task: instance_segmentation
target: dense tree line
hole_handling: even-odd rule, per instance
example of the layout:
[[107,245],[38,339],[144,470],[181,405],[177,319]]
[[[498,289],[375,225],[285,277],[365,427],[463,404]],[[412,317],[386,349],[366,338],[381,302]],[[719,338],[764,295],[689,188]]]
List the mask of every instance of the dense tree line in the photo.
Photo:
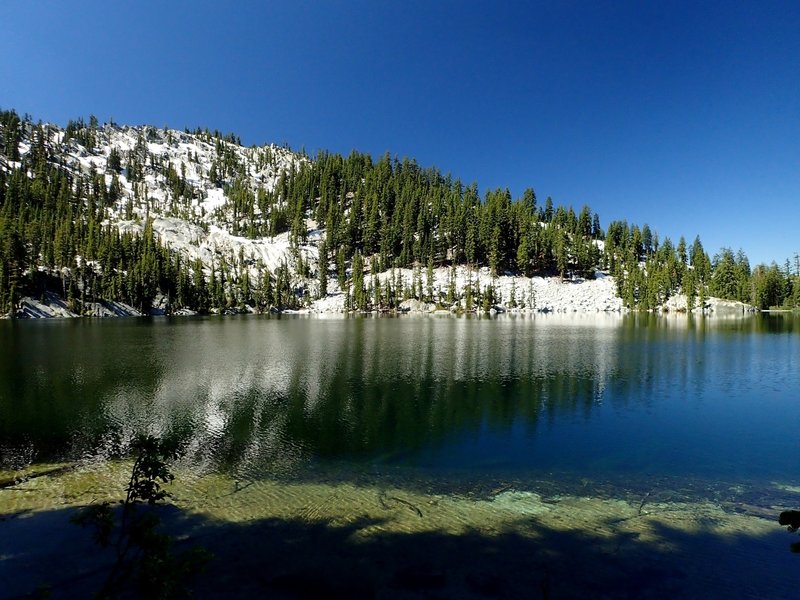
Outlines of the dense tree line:
[[[199,266],[184,264],[178,256],[156,242],[149,224],[145,225],[141,234],[121,234],[117,228],[105,222],[105,209],[114,199],[114,182],[108,187],[102,174],[74,175],[55,158],[46,142],[50,134],[44,126],[27,124],[31,129],[32,148],[18,167],[0,173],[0,311],[9,312],[22,294],[40,295],[52,290],[63,296],[74,310],[81,312],[86,304],[104,298],[122,301],[146,311],[159,292],[175,298],[179,304],[206,304],[204,278],[192,277],[191,271]],[[2,124],[2,140],[5,144],[19,126],[16,114],[5,112],[0,117]],[[92,132],[87,125],[74,132],[90,144]],[[5,153],[6,165],[13,155]]]
[[411,268],[431,263],[435,266],[458,264],[489,267],[493,273],[555,274],[592,277],[601,257],[596,241],[604,236],[597,216],[585,205],[578,215],[571,207],[554,207],[549,197],[544,206],[538,206],[535,192],[531,188],[515,201],[507,189],[489,190],[481,199],[476,183],[468,186],[432,168],[423,169],[410,159],[398,160],[385,155],[375,163],[369,155],[353,152],[347,157],[322,152],[312,161],[304,162],[299,170],[285,174],[273,191],[263,194],[262,212],[268,215],[268,230],[256,231],[257,236],[289,231],[294,241],[305,241],[306,218],[310,216],[326,231],[325,255],[331,263],[351,262],[356,255],[373,258],[369,269]]
[[[502,274],[591,278],[600,267],[616,277],[619,294],[629,308],[652,309],[680,291],[687,295],[690,307],[701,306],[708,295],[765,306],[800,306],[800,263],[751,267],[745,254],[724,248],[711,259],[697,237],[691,245],[660,238],[648,228],[617,221],[602,229],[599,216],[588,207],[556,206],[549,197],[541,204],[533,188],[514,199],[508,189],[487,190],[481,197],[476,182],[468,185],[437,170],[385,155],[375,161],[367,154],[352,152],[348,157],[321,151],[312,161],[302,153],[281,170],[275,148],[242,148],[237,137],[199,129],[191,134],[148,128],[136,129],[136,143],[131,149],[110,148],[104,172],[82,170],[68,163],[64,145],[93,153],[103,131],[96,119],[70,121],[60,137],[58,129],[20,117],[13,111],[0,111],[0,312],[12,311],[22,295],[58,291],[78,313],[101,299],[119,300],[146,311],[159,295],[175,306],[204,311],[248,305],[257,309],[299,307],[310,300],[311,289],[323,297],[333,279],[347,292],[348,306],[354,309],[394,307],[405,297],[447,303],[463,299],[469,308],[492,305],[496,301],[493,286],[466,286],[463,298],[456,298],[454,266],[488,267],[493,277]],[[180,217],[207,229],[209,219],[236,235],[257,238],[287,233],[295,249],[308,241],[309,223],[323,229],[319,266],[307,264],[297,252],[292,269],[284,263],[273,272],[243,256],[217,256],[211,265],[189,261],[160,244],[154,235],[149,216],[151,212]],[[177,164],[148,150],[150,141],[169,145],[200,140],[208,150],[211,160],[202,161],[189,150],[189,162]],[[228,202],[209,215],[196,212],[204,193],[187,178],[187,169],[224,190]],[[123,233],[108,221],[109,209],[123,207],[121,217],[141,223],[137,233]],[[431,281],[436,267],[450,267],[452,281],[446,293],[434,296]],[[414,270],[411,283],[394,276],[400,267]],[[154,179],[165,193],[154,197],[147,184]],[[126,197],[120,182],[123,176],[133,191]],[[382,282],[375,275],[386,270],[393,274]],[[264,172],[274,177],[275,185],[265,185]],[[20,142],[31,148],[21,156]]]

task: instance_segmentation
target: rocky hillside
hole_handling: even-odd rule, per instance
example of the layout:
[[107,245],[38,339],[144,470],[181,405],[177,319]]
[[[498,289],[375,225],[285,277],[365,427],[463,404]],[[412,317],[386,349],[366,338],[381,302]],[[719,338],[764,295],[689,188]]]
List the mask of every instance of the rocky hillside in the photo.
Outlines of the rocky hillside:
[[[199,130],[193,132],[77,121],[64,128],[3,116],[0,162],[4,193],[6,243],[4,272],[10,313],[23,317],[90,315],[190,314],[196,311],[256,312],[287,309],[316,312],[381,309],[428,311],[506,310],[588,312],[624,310],[616,281],[601,270],[609,267],[596,214],[594,228],[561,207],[536,210],[536,197],[525,199],[533,224],[511,223],[519,204],[500,198],[511,217],[502,216],[484,245],[488,264],[472,263],[469,228],[464,235],[442,231],[442,225],[421,223],[427,211],[445,211],[434,200],[417,201],[416,231],[403,224],[410,238],[394,241],[400,255],[393,255],[389,226],[370,232],[370,223],[383,218],[377,207],[363,230],[352,231],[355,212],[370,214],[369,199],[387,215],[387,200],[371,192],[372,162],[362,175],[341,176],[336,195],[327,193],[326,171],[308,157],[277,146],[243,147],[235,136]],[[32,227],[51,218],[47,211],[57,213],[44,242],[28,236]],[[503,225],[519,238],[504,252],[513,258],[502,260]],[[418,168],[396,162],[393,175]],[[338,251],[343,239],[350,239],[350,252]],[[384,188],[384,193],[400,200],[403,193]],[[325,205],[325,222],[316,223]],[[565,253],[561,259],[546,244]],[[13,218],[13,209],[26,216]],[[29,219],[27,227],[13,225]],[[536,260],[544,261],[536,274]],[[519,236],[527,227],[529,238]]]

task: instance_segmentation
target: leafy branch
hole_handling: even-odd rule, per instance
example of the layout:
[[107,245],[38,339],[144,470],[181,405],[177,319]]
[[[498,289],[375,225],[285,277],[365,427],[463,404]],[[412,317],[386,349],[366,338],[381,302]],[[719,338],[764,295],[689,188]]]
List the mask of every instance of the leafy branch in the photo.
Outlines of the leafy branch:
[[[158,530],[161,521],[153,506],[171,496],[162,486],[175,480],[169,465],[181,456],[182,450],[177,439],[167,438],[163,439],[143,435],[136,438],[131,446],[136,456],[126,488],[126,496],[119,511],[115,511],[109,502],[86,507],[73,520],[76,524],[93,528],[93,539],[102,547],[113,547],[117,559],[97,596],[103,598],[115,597],[132,585],[144,598],[173,598],[183,593],[186,579],[204,565],[210,557],[203,549],[195,548],[176,556],[172,551],[173,537]],[[115,518],[115,512],[119,512],[119,523]]]

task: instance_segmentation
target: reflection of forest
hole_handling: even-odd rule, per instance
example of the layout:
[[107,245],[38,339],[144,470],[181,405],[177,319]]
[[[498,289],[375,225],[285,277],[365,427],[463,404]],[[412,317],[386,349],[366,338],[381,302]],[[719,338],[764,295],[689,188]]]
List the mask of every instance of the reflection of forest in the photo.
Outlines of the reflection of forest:
[[[577,327],[570,321],[542,326],[531,320],[445,319],[352,319],[340,321],[290,321],[278,323],[265,345],[263,337],[251,337],[251,328],[239,334],[238,359],[227,358],[228,365],[209,378],[201,364],[187,359],[180,368],[182,384],[162,381],[158,391],[173,394],[184,385],[196,383],[195,397],[203,399],[188,416],[195,426],[196,447],[215,463],[237,468],[277,464],[308,456],[358,458],[412,451],[488,427],[501,433],[518,422],[533,431],[540,416],[579,411],[588,414],[595,399],[600,396],[611,369],[617,319],[598,327]],[[175,405],[170,396],[164,394],[156,401],[164,407]]]
[[455,438],[488,430],[500,436],[520,427],[530,436],[544,419],[550,426],[562,419],[588,419],[605,404],[621,407],[654,401],[666,394],[698,394],[707,370],[723,359],[728,368],[747,368],[748,357],[724,342],[751,343],[760,333],[795,333],[798,319],[778,315],[740,319],[701,319],[683,316],[544,315],[493,319],[419,318],[282,319],[246,318],[101,323],[13,324],[0,346],[0,444],[5,454],[0,461],[11,462],[26,444],[34,446],[38,459],[104,452],[135,430],[161,431],[177,427],[189,432],[194,459],[213,467],[242,468],[293,462],[311,457],[361,457],[414,450],[448,443]]

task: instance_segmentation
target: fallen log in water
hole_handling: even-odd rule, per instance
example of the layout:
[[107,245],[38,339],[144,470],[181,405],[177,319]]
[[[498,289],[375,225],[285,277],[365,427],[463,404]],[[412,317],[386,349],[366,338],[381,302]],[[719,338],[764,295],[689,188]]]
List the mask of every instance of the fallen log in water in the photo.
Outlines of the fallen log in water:
[[421,510],[411,502],[395,496],[389,496],[384,492],[379,493],[379,500],[383,508],[389,510],[391,507],[388,505],[387,500],[391,500],[400,504],[404,505],[421,518],[423,517]]
[[71,471],[77,468],[77,464],[71,464],[63,466],[49,469],[43,471],[35,472],[28,474],[15,476],[10,478],[0,479],[0,490],[11,488],[25,482],[41,477],[60,475]]

